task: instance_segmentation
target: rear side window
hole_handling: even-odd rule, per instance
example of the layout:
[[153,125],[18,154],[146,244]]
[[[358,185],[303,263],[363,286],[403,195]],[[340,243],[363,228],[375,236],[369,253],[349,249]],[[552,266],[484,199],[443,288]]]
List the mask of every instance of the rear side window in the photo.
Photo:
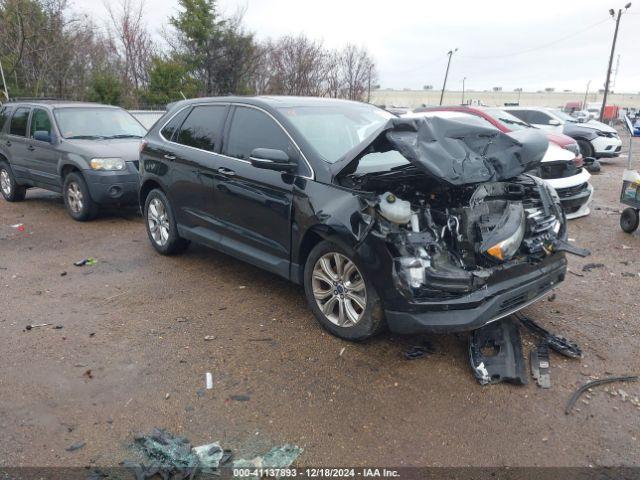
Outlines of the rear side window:
[[12,111],[12,108],[8,107],[3,107],[1,108],[0,109],[0,132],[2,132],[6,123],[9,118]]
[[249,159],[252,151],[257,148],[265,148],[281,150],[292,156],[292,151],[289,140],[285,133],[275,121],[262,111],[253,108],[237,107],[229,133],[225,154],[232,157],[245,160]]
[[160,132],[163,137],[168,141],[172,141],[175,134],[184,120],[188,114],[190,110],[189,108],[185,108],[171,119],[164,127]]
[[216,105],[214,106],[198,106],[193,109],[183,124],[174,141],[183,145],[213,152],[218,144],[220,135],[220,131],[225,118],[226,109],[226,105]]
[[10,129],[10,134],[12,135],[26,137],[27,131],[27,126],[30,109],[28,108],[18,108],[14,114],[11,120]]
[[33,113],[31,121],[30,135],[33,139],[36,131],[45,131],[51,135],[52,127],[51,121],[49,116],[47,112],[43,110],[39,109],[35,109]]

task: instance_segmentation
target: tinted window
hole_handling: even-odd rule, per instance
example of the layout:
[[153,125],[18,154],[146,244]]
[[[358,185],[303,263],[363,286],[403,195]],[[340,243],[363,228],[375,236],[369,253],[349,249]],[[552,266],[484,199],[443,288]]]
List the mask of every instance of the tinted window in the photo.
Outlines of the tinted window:
[[550,116],[542,112],[534,111],[528,111],[528,123],[535,124],[544,125],[548,125],[551,118]]
[[3,131],[3,126],[4,128],[5,124],[10,116],[12,109],[8,107],[2,107],[0,110],[0,131]]
[[28,108],[18,108],[14,114],[11,120],[10,129],[10,134],[25,137],[27,132],[27,126],[30,109]]
[[287,136],[275,121],[266,114],[256,109],[250,108],[238,107],[235,112],[230,130],[225,154],[240,159],[247,160],[250,156],[252,151],[257,148],[265,148],[281,150],[292,156],[292,150]]
[[35,131],[45,131],[51,135],[52,126],[50,118],[47,112],[43,110],[39,109],[35,109],[31,121],[31,125],[30,129],[31,137],[34,137]]
[[172,141],[174,134],[178,129],[190,111],[190,108],[185,108],[171,119],[161,131],[161,135],[167,140]]
[[214,151],[219,139],[220,131],[225,118],[226,106],[222,105],[214,106],[199,106],[194,108],[182,125],[175,141],[184,145],[209,151]]

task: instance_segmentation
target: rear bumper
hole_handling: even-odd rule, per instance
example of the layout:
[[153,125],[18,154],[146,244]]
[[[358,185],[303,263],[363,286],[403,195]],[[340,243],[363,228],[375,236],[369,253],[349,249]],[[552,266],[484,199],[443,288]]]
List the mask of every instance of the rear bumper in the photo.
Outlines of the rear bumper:
[[546,259],[542,264],[534,266],[526,266],[526,273],[507,274],[501,281],[489,285],[458,299],[410,304],[410,311],[385,310],[387,322],[391,331],[402,334],[435,333],[449,333],[473,330],[516,312],[542,298],[564,280],[568,263],[563,254],[556,254]]
[[139,175],[132,162],[127,162],[127,169],[124,171],[101,171],[87,170],[83,171],[91,197],[96,203],[104,205],[116,204],[131,205],[137,204],[138,200]]

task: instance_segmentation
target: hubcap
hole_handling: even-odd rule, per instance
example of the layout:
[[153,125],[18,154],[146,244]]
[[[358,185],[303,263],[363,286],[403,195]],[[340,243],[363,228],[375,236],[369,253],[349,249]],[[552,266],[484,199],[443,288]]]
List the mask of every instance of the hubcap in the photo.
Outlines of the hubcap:
[[366,308],[366,290],[364,281],[355,264],[345,256],[335,252],[324,254],[316,263],[312,275],[312,284],[313,294],[318,306],[328,320],[337,326],[346,327],[352,327],[360,321]]
[[78,184],[76,182],[72,182],[68,185],[67,192],[67,199],[70,210],[76,214],[81,212],[83,208],[83,195]]
[[1,170],[0,171],[0,187],[3,193],[8,196],[11,194],[11,183],[9,175],[7,171],[8,170],[3,169]]
[[166,209],[162,201],[156,198],[154,198],[150,203],[148,208],[147,217],[149,229],[154,242],[160,246],[164,246],[168,242],[170,227]]

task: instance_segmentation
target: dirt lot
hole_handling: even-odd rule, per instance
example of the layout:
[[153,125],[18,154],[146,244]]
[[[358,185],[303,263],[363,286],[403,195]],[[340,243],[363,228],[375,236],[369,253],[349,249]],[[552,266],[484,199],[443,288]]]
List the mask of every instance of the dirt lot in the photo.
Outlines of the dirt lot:
[[[624,159],[605,163],[603,173],[592,178],[596,191],[593,215],[570,223],[570,239],[594,252],[589,259],[570,257],[570,273],[553,302],[544,301],[526,310],[535,320],[581,344],[586,354],[583,360],[569,360],[552,353],[552,390],[503,384],[481,388],[468,367],[466,336],[431,337],[438,353],[418,360],[406,361],[401,354],[417,340],[385,334],[366,344],[349,344],[322,332],[307,308],[300,287],[214,251],[193,245],[182,257],[165,258],[157,255],[149,245],[141,218],[134,212],[109,213],[89,224],[76,223],[66,215],[60,196],[38,190],[30,191],[24,204],[0,203],[0,466],[114,465],[133,456],[130,447],[134,432],[147,432],[156,426],[187,437],[197,444],[218,440],[241,455],[250,455],[281,443],[295,443],[305,449],[297,465],[544,466],[639,465],[640,408],[599,388],[568,417],[562,410],[572,391],[591,377],[640,373],[638,300],[640,278],[622,275],[640,272],[640,235],[625,235],[619,228],[618,202]],[[73,262],[89,255],[99,260],[95,266],[73,267]],[[640,384],[617,385],[633,396],[640,396]],[[214,388],[203,392],[205,371],[213,374]],[[48,327],[24,331],[27,324],[50,323],[63,329]],[[585,263],[602,263],[606,267],[582,273]],[[73,453],[64,449],[80,440],[87,445]],[[233,395],[249,395],[249,401],[232,400]],[[10,226],[23,222],[24,233]],[[533,339],[525,335],[527,349]]]

